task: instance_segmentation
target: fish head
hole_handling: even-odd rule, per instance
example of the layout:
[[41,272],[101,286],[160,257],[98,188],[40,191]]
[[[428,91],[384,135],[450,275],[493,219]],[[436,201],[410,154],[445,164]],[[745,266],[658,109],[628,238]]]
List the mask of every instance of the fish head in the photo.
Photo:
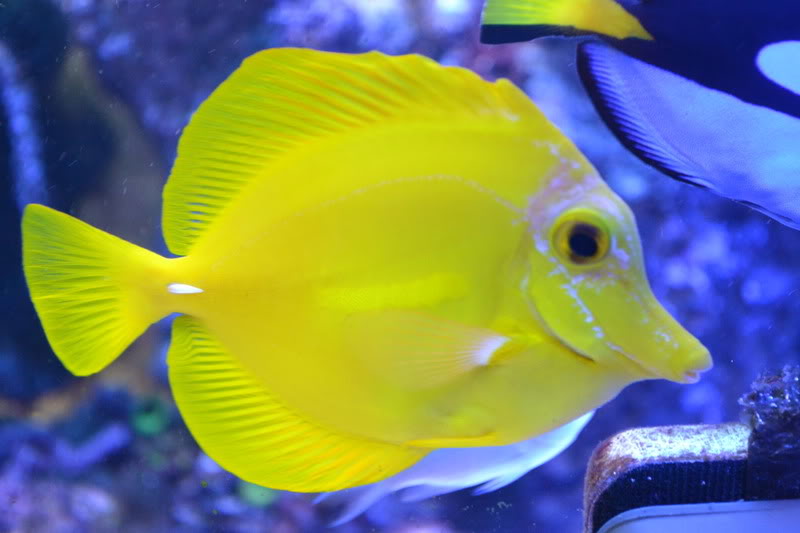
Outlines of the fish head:
[[641,246],[633,214],[628,206],[608,188],[599,176],[591,173],[579,180],[564,176],[554,179],[547,188],[530,200],[528,215],[533,241],[530,270],[525,289],[546,331],[577,354],[625,375],[632,380],[662,378],[681,383],[693,383],[699,379],[699,374],[712,366],[709,351],[668,313],[655,298],[646,277]]

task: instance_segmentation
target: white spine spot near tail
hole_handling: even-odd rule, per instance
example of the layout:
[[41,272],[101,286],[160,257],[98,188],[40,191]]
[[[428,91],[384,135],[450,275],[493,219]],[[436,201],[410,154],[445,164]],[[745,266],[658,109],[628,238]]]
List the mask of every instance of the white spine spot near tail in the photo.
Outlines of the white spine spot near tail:
[[205,291],[202,289],[191,285],[179,283],[172,283],[167,286],[168,291],[173,294],[193,294],[202,293]]

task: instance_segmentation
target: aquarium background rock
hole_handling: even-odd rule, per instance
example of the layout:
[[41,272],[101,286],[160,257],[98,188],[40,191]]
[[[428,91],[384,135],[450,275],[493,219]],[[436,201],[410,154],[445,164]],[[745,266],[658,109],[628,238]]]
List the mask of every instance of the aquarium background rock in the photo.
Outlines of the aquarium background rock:
[[743,421],[752,427],[748,449],[747,487],[749,493],[746,498],[764,500],[791,499],[800,497],[800,366],[787,366],[779,372],[764,372],[753,383],[749,392],[740,398]]
[[[632,426],[709,423],[738,420],[737,400],[761,371],[798,362],[800,301],[797,297],[800,262],[800,234],[742,206],[672,180],[646,167],[621,147],[595,114],[574,74],[574,44],[560,40],[491,47],[478,44],[479,0],[162,0],[3,0],[0,9],[0,58],[24,83],[13,83],[4,74],[0,110],[0,243],[0,476],[0,531],[131,531],[265,531],[283,533],[320,531],[333,510],[311,505],[309,496],[257,490],[223,471],[197,448],[177,413],[164,380],[165,326],[155,327],[103,375],[79,380],[69,377],[48,348],[29,303],[20,268],[19,211],[20,190],[157,251],[166,250],[158,230],[160,191],[174,157],[177,138],[197,105],[249,54],[270,46],[296,46],[351,52],[379,49],[391,53],[419,52],[446,64],[463,65],[488,78],[507,77],[527,91],[553,121],[568,133],[636,213],[653,290],[666,307],[711,349],[717,366],[696,385],[682,386],[661,381],[635,384],[599,412],[573,446],[558,458],[498,492],[476,497],[465,491],[412,505],[389,498],[337,532],[453,532],[580,531],[582,475],[593,446],[609,435]],[[20,101],[28,100],[29,118],[20,119]]]

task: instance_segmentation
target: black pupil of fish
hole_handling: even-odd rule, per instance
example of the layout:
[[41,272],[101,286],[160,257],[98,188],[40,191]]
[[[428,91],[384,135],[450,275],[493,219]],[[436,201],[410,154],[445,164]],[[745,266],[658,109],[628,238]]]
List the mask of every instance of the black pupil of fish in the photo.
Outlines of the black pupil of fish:
[[586,224],[576,224],[571,230],[569,235],[568,242],[571,255],[576,259],[590,259],[595,257],[599,251],[599,244],[598,242],[599,230],[594,226]]

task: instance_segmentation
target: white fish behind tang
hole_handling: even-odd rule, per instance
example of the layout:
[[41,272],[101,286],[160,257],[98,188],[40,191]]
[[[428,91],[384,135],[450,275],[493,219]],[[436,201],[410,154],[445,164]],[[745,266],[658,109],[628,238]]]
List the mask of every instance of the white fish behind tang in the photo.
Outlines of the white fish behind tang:
[[324,502],[342,507],[331,526],[341,525],[357,517],[378,501],[390,494],[399,492],[400,499],[405,502],[414,502],[474,486],[473,494],[478,495],[495,491],[515,481],[533,469],[551,460],[572,444],[593,415],[592,411],[571,422],[544,434],[511,445],[468,448],[446,448],[435,450],[411,467],[387,479],[374,483],[340,491],[321,494],[314,502]]

